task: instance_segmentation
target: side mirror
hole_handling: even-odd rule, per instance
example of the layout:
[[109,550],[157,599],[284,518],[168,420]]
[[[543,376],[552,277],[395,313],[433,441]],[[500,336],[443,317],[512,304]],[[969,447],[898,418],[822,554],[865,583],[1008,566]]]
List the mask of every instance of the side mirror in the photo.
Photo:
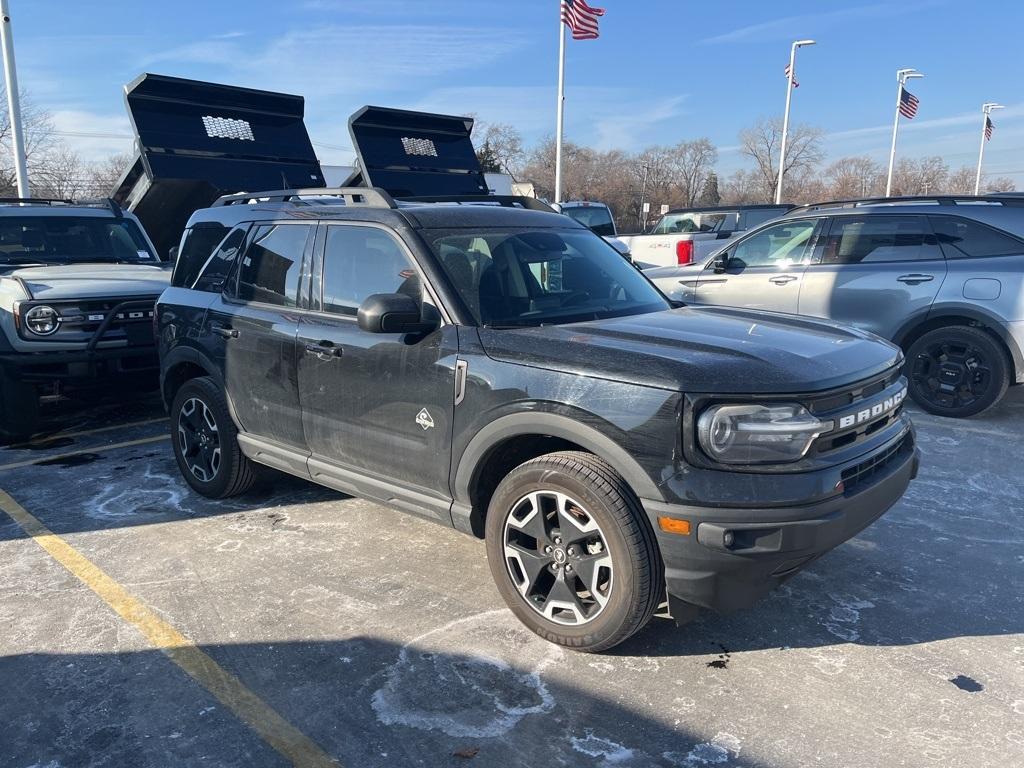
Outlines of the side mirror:
[[361,304],[358,309],[357,319],[359,328],[367,332],[395,334],[423,333],[433,330],[437,327],[437,322],[423,322],[420,304],[409,295],[400,293],[382,294],[369,295]]
[[727,254],[723,253],[715,256],[712,265],[713,270],[717,275],[726,271],[729,256]]
[[168,261],[176,263],[179,251],[179,245],[171,246],[168,252]]

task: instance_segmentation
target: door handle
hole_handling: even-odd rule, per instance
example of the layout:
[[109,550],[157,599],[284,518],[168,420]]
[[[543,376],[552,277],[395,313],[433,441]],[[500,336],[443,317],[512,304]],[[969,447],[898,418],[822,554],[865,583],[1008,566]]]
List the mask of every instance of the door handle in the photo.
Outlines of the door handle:
[[225,326],[213,326],[212,331],[216,334],[226,339],[238,338],[240,334],[238,330]]
[[783,275],[770,278],[769,277],[769,281],[777,285],[785,285],[798,279],[796,276],[790,275]]
[[343,348],[330,342],[319,342],[315,343],[309,343],[305,344],[305,350],[310,353],[315,354],[319,357],[327,357],[340,358],[343,354]]
[[934,279],[934,275],[922,274],[906,274],[908,275],[903,275],[897,278],[899,282],[910,285],[916,285],[925,282],[931,281]]

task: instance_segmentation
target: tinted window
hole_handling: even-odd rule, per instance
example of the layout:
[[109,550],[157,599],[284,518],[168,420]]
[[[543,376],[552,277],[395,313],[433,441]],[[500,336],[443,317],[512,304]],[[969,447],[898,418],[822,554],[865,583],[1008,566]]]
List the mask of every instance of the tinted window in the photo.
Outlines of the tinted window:
[[237,256],[244,243],[246,229],[238,228],[229,233],[216,250],[208,259],[193,287],[199,291],[220,292],[224,287],[226,281],[234,265]]
[[158,263],[159,259],[151,251],[141,232],[133,221],[123,218],[60,216],[5,216],[0,219],[0,264],[128,262]]
[[220,224],[209,224],[203,223],[187,229],[177,259],[170,284],[180,287],[192,286],[212,252],[228,233],[228,228]]
[[729,214],[725,212],[716,212],[714,213],[685,213],[667,214],[661,219],[653,230],[653,234],[701,233],[716,232],[720,231]]
[[478,323],[491,326],[529,326],[564,323],[664,310],[669,306],[662,295],[631,265],[600,237],[587,230],[561,230],[484,229],[425,232],[426,237],[451,282]]
[[296,305],[303,252],[311,228],[307,225],[282,224],[261,226],[255,228],[252,240],[241,263],[237,292],[238,299],[291,307]]
[[1024,243],[1008,235],[977,222],[945,216],[931,216],[930,221],[946,258],[982,257],[1024,253]]
[[772,266],[785,267],[789,265],[804,263],[809,253],[809,247],[818,219],[790,221],[767,227],[739,242],[730,253],[729,268],[739,268],[759,266]]
[[942,255],[924,217],[914,216],[867,216],[863,217],[838,217],[834,219],[820,262],[830,264],[845,264],[879,262],[896,262],[941,259]]
[[784,209],[753,209],[744,212],[744,228],[751,229],[763,223],[779,217],[785,212]]
[[355,316],[359,306],[367,296],[378,293],[406,293],[419,300],[421,296],[421,285],[419,277],[400,246],[391,235],[377,228],[353,226],[330,226],[327,231],[322,282],[322,304],[324,311]]
[[612,236],[616,234],[610,211],[606,206],[571,206],[563,209],[563,213],[601,236]]

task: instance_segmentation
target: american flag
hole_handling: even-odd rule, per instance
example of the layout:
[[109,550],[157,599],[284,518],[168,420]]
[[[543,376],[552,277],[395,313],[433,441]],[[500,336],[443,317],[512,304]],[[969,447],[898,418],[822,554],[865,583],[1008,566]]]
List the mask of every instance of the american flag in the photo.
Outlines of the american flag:
[[588,39],[595,39],[599,38],[598,25],[598,19],[606,13],[604,9],[591,7],[583,0],[561,0],[561,19],[571,30],[573,39],[581,40]]
[[918,98],[908,91],[905,87],[901,87],[899,109],[899,113],[907,119],[913,119],[916,115],[919,103]]
[[[792,87],[795,88],[799,87],[799,83],[796,78],[795,74],[794,72],[792,79]],[[790,65],[787,64],[784,69],[785,76],[789,79],[790,75]]]
[[986,120],[984,132],[985,138],[987,140],[991,140],[994,130],[994,125],[991,120],[987,115]]

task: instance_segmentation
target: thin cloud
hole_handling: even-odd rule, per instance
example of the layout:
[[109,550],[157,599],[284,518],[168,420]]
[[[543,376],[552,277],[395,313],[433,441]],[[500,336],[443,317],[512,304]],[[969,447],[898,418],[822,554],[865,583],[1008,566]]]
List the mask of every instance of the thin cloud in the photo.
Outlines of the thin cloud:
[[921,2],[917,3],[906,3],[876,4],[812,14],[804,14],[778,18],[741,27],[722,34],[697,41],[702,44],[715,44],[759,41],[776,39],[780,37],[792,37],[797,29],[806,29],[823,30],[845,21],[858,18],[872,18],[902,15],[940,4],[936,2]]

